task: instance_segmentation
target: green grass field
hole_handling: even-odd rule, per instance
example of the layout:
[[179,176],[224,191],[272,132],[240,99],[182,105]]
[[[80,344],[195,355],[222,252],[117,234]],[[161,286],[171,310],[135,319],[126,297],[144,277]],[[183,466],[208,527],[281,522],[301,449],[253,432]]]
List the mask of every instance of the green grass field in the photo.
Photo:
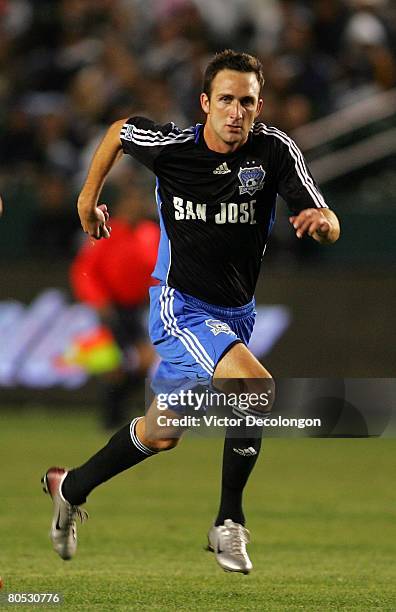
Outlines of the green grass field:
[[[218,567],[212,554],[204,551],[207,530],[214,516],[217,504],[221,445],[220,439],[186,438],[176,451],[152,458],[96,490],[87,505],[91,518],[79,531],[79,553],[72,562],[62,562],[51,549],[48,534],[52,506],[48,497],[41,492],[40,476],[52,463],[69,466],[81,462],[106,442],[107,436],[99,430],[94,414],[26,409],[22,411],[0,411],[1,502],[0,507],[0,573],[4,581],[4,591],[33,592],[58,591],[65,597],[61,610],[150,610],[261,611],[396,610],[395,562],[396,554],[396,439],[270,439],[265,441],[263,451],[246,493],[245,504],[252,541],[249,551],[255,568],[249,576],[225,573]],[[28,611],[44,607],[14,606]]]

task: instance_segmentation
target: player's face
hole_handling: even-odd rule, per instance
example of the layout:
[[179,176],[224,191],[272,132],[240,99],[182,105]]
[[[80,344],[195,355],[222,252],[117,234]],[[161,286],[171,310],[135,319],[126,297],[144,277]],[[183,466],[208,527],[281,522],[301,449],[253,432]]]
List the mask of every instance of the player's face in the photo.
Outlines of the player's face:
[[210,99],[205,93],[201,94],[201,105],[207,116],[204,134],[206,143],[212,150],[222,153],[232,152],[244,144],[254,121],[261,111],[263,100],[259,97],[260,91],[259,85],[255,72],[247,73],[226,69],[218,72],[212,82]]

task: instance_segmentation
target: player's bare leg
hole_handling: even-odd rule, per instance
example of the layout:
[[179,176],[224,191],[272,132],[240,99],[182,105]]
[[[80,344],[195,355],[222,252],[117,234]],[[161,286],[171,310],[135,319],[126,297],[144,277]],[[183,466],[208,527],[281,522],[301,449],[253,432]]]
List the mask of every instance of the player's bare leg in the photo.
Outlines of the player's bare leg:
[[140,418],[136,425],[136,433],[143,444],[150,448],[155,448],[157,451],[162,450],[169,450],[175,447],[179,441],[186,428],[171,425],[164,425],[159,421],[159,417],[172,420],[178,417],[177,413],[170,410],[160,410],[157,405],[157,401],[154,400],[145,416]]
[[214,374],[214,379],[239,378],[253,379],[254,378],[273,378],[268,370],[263,366],[243,343],[240,342],[233,345],[227,353],[221,358],[216,367]]
[[[86,513],[79,508],[93,489],[123,471],[132,467],[158,452],[175,448],[183,431],[171,432],[174,437],[160,438],[160,431],[148,438],[146,430],[146,417],[137,417],[113,435],[106,446],[100,450],[83,465],[69,471],[64,468],[54,467],[48,470],[42,480],[45,492],[50,493],[53,503],[53,514],[50,535],[54,550],[59,554],[62,559],[71,559],[76,552],[77,546],[76,517],[80,517],[82,521],[86,517]],[[147,413],[156,414],[156,399]]]
[[[261,428],[247,428],[244,424],[240,426],[227,429],[223,454],[222,483],[221,501],[217,518],[208,535],[208,549],[215,552],[217,561],[224,570],[248,574],[252,568],[252,564],[246,550],[246,545],[249,541],[249,531],[244,527],[245,519],[242,508],[242,494],[250,474],[253,469],[259,454],[261,446]],[[214,380],[216,386],[220,386],[225,390],[232,390],[235,381],[238,389],[245,385],[244,392],[259,392],[263,390],[263,379],[266,379],[265,386],[272,397],[266,409],[268,412],[273,400],[273,382],[270,374],[257,360],[250,352],[244,344],[238,343],[233,346],[220,361],[215,369]]]

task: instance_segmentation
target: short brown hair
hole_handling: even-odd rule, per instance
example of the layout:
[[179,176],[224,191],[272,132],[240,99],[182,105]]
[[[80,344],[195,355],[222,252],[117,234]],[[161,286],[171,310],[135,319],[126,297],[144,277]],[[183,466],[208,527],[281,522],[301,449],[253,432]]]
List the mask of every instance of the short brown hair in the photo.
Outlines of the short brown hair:
[[212,83],[216,75],[222,70],[227,69],[242,72],[255,72],[261,92],[264,82],[263,68],[261,62],[255,57],[249,54],[241,52],[236,52],[230,49],[227,49],[216,54],[208,65],[205,71],[203,85],[203,91],[210,98]]

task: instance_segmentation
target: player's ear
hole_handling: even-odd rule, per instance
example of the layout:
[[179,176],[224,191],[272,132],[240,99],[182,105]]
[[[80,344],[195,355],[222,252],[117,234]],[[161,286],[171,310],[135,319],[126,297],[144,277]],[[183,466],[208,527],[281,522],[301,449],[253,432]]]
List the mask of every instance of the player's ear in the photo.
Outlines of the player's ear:
[[200,97],[200,101],[202,109],[203,109],[204,113],[208,114],[210,109],[210,102],[209,98],[206,93],[201,93]]
[[256,113],[256,117],[261,113],[263,106],[263,100],[261,97],[258,101]]

